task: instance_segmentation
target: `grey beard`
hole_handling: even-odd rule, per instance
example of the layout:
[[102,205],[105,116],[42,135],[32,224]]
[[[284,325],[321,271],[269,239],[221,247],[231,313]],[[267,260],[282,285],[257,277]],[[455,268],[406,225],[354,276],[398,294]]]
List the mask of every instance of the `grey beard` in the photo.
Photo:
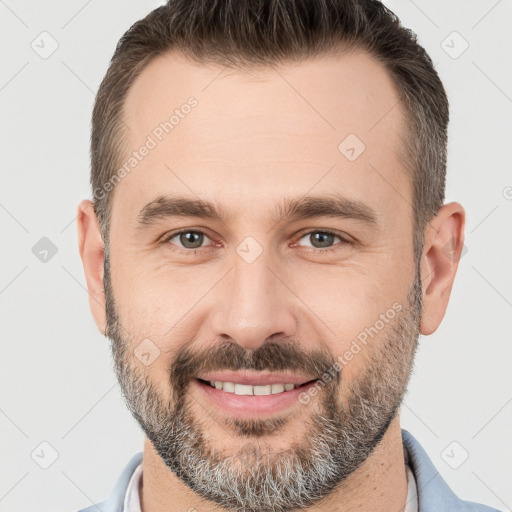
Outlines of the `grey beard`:
[[110,303],[107,332],[111,338],[115,369],[127,406],[167,467],[202,498],[215,503],[229,511],[254,512],[285,512],[306,508],[327,498],[335,489],[343,487],[348,476],[361,466],[378,445],[398,411],[410,376],[419,333],[419,320],[421,312],[421,285],[418,277],[408,296],[408,307],[388,329],[379,345],[366,347],[363,357],[367,358],[365,368],[353,383],[333,382],[322,389],[317,399],[304,407],[312,412],[304,414],[306,430],[300,443],[294,442],[286,451],[275,453],[258,438],[271,427],[275,436],[287,422],[232,422],[230,427],[239,430],[232,436],[252,438],[234,455],[228,456],[209,446],[202,433],[209,427],[193,416],[186,392],[176,393],[176,403],[165,403],[157,389],[138,368],[129,353],[136,343],[121,336],[121,329],[107,277],[106,296]]

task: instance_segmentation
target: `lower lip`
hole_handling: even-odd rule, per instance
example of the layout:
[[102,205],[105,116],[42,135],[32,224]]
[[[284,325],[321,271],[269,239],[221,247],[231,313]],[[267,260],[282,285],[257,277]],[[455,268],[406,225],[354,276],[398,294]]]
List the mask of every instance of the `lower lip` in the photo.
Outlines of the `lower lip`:
[[285,391],[277,394],[261,396],[259,395],[238,395],[217,389],[196,379],[192,379],[192,384],[215,405],[231,416],[248,417],[256,415],[263,416],[280,411],[284,410],[299,402],[299,395],[308,391],[315,382],[315,380],[302,386],[289,391]]

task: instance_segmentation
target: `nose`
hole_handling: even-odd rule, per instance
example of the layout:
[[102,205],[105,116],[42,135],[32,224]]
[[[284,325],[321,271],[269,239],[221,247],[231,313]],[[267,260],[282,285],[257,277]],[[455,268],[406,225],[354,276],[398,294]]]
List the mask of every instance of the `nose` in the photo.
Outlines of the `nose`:
[[212,327],[215,337],[233,340],[243,347],[249,350],[255,350],[263,344],[272,336],[284,337],[295,336],[297,323],[294,313],[294,295],[286,285],[286,278],[273,269],[264,253],[255,261],[248,263],[236,255],[233,268],[222,282],[222,288],[218,296],[219,303],[215,307],[215,311],[213,315]]

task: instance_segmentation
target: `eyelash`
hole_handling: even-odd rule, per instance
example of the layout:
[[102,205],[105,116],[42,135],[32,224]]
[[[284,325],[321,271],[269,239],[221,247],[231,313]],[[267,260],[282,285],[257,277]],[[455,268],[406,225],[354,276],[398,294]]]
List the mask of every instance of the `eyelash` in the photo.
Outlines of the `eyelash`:
[[[316,229],[301,233],[298,239],[298,241],[308,235],[315,233],[329,234],[338,237],[341,241],[341,243],[336,245],[354,244],[342,236],[338,232],[328,229]],[[204,231],[189,228],[174,232],[168,235],[162,240],[161,244],[169,244],[171,239],[181,234],[191,232],[205,235],[206,237],[210,238]],[[196,255],[211,247],[202,247],[191,249],[183,248],[176,246],[176,250],[181,253],[190,256]],[[321,253],[323,254],[335,252],[339,247],[335,246],[333,247],[324,248],[304,247],[311,253]]]

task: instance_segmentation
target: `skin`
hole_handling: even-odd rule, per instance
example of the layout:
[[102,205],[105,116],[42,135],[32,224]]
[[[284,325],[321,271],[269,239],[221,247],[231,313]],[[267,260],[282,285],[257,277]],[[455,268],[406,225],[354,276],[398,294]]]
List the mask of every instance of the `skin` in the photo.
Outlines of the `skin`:
[[[305,351],[321,347],[334,357],[344,354],[353,339],[397,301],[403,305],[415,276],[412,240],[411,185],[398,157],[403,119],[399,98],[387,71],[369,55],[359,52],[266,68],[253,73],[226,70],[216,65],[198,65],[172,51],[152,61],[131,87],[125,105],[125,120],[129,128],[126,155],[139,148],[156,126],[193,95],[199,105],[115,187],[110,232],[111,280],[119,316],[128,338],[141,341],[150,337],[162,353],[144,372],[166,400],[172,396],[168,372],[177,351],[192,340],[198,347],[213,346],[227,337],[248,350],[256,350],[273,334],[299,341]],[[407,486],[398,414],[375,450],[341,487],[310,511],[404,510]],[[445,204],[427,225],[421,261],[422,307],[419,332],[426,336],[436,331],[445,314],[464,239],[465,211],[459,203]],[[168,470],[149,439],[144,440],[142,509],[146,512],[170,510],[213,510],[212,504],[200,498]],[[306,220],[276,222],[272,217],[276,205],[285,197],[300,198],[306,194],[327,195],[336,192],[363,202],[379,213],[377,229],[356,220],[325,217]],[[78,207],[79,248],[89,289],[91,310],[100,331],[105,334],[107,324],[103,288],[104,247],[91,201],[83,200]],[[212,201],[235,213],[228,223],[187,217],[164,219],[142,230],[137,229],[137,214],[147,203],[166,192]],[[222,422],[226,419],[199,396],[191,396],[190,405],[195,417],[208,424],[208,443],[228,456],[234,454],[248,440],[230,436]],[[304,415],[312,412],[295,404],[286,427],[268,441],[276,451],[286,449],[304,433]],[[165,244],[156,243],[165,235],[184,228],[204,231],[207,249],[195,256],[185,255],[178,236]],[[313,253],[309,232],[331,229],[357,240],[355,246],[333,239],[333,254]],[[363,141],[367,149],[352,163],[341,154],[337,145],[352,132]],[[248,236],[255,238],[264,250],[250,265],[234,250]],[[345,366],[343,377],[349,384],[363,371],[369,359],[364,351]],[[446,243],[458,240],[452,258],[446,257]],[[366,348],[371,351],[382,342],[382,332]]]

